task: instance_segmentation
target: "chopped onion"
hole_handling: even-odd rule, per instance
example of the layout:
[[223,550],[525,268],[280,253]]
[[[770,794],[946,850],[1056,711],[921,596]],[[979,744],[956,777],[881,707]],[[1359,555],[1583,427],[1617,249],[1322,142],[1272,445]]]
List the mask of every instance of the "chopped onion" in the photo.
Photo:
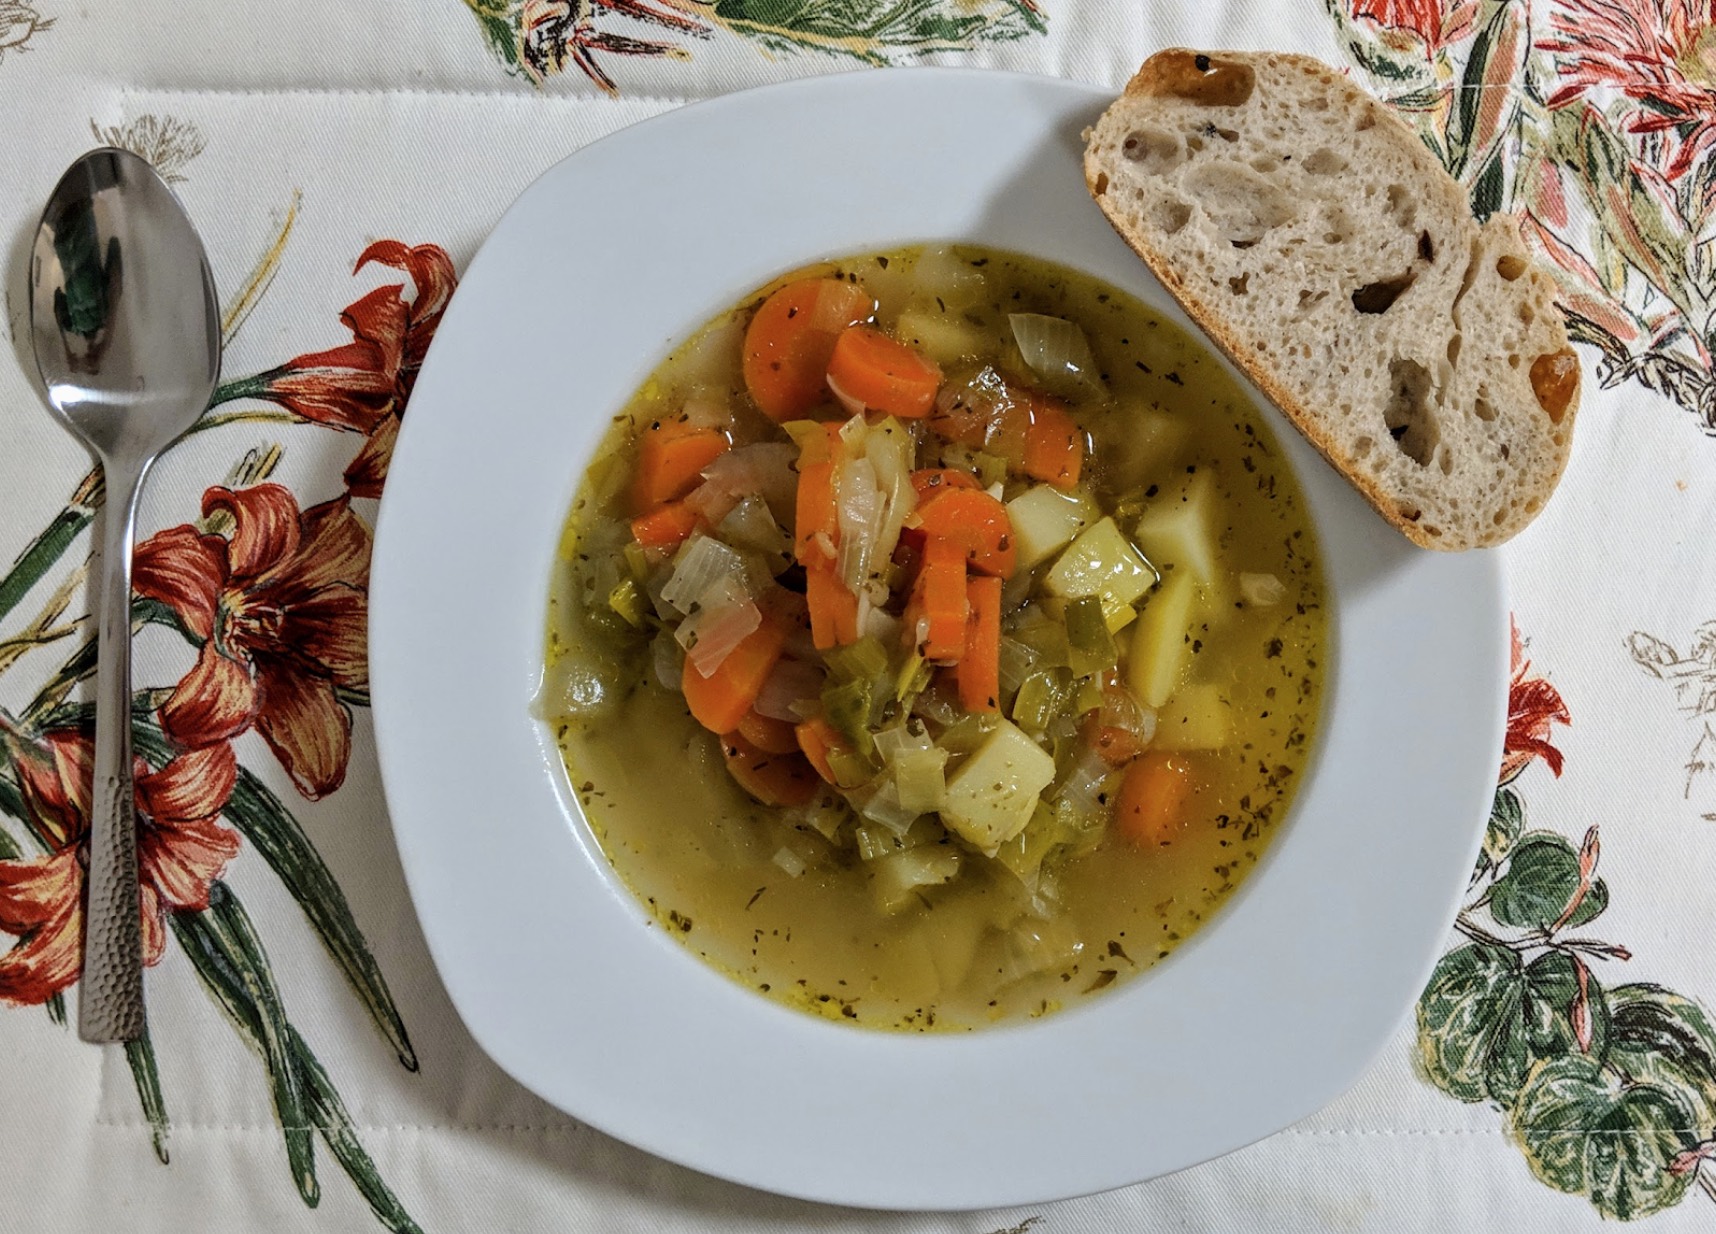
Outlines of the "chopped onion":
[[744,559],[737,551],[713,537],[696,535],[676,556],[674,571],[661,593],[663,599],[681,613],[688,613],[712,583],[724,577],[743,578],[745,573]]
[[761,613],[740,581],[728,576],[713,582],[699,600],[696,612],[682,623],[675,632],[675,640],[686,650],[692,666],[705,678],[710,677],[736,646],[762,624]]
[[754,707],[764,717],[796,723],[805,717],[800,707],[819,701],[824,679],[824,671],[815,664],[802,659],[782,658],[765,680]]
[[721,539],[731,545],[756,552],[764,558],[772,574],[777,574],[786,568],[791,552],[791,540],[776,521],[765,501],[760,496],[750,495],[739,500],[720,521],[716,530]]
[[1016,692],[1025,678],[1032,670],[1038,658],[1037,653],[1026,644],[1007,635],[1002,635],[999,646],[999,683],[1007,694]]
[[[877,536],[873,560],[879,563],[891,558],[905,522],[917,503],[917,493],[910,480],[918,444],[915,436],[898,421],[890,417],[871,429],[865,441],[865,456],[872,465],[885,502],[884,516]],[[885,594],[878,603],[886,603]]]
[[1239,576],[1239,588],[1246,603],[1259,607],[1268,607],[1277,604],[1285,597],[1286,587],[1274,573],[1253,573],[1241,572]]
[[802,875],[808,867],[802,858],[790,848],[783,846],[776,851],[772,858],[773,863],[782,869],[792,878],[796,878]]
[[1103,726],[1119,728],[1131,733],[1141,745],[1147,745],[1154,737],[1157,726],[1157,713],[1152,709],[1142,706],[1125,686],[1111,686],[1104,691],[1100,722]]
[[836,570],[848,589],[855,593],[865,590],[873,562],[878,560],[877,551],[886,509],[884,497],[877,483],[875,470],[868,458],[848,458],[838,468],[835,487],[839,540]]
[[692,395],[682,405],[680,418],[689,427],[696,429],[725,429],[731,426],[732,415],[727,403],[705,395]]
[[1077,324],[1065,318],[1029,313],[1016,313],[1008,315],[1013,336],[1025,363],[1052,392],[1066,394],[1101,394],[1102,388],[1088,340]]
[[880,786],[862,800],[862,804],[854,801],[861,816],[884,827],[898,835],[904,836],[921,812],[908,809],[901,804],[897,788],[891,775],[881,779]]
[[919,726],[915,728],[905,722],[874,733],[873,741],[877,752],[885,764],[893,766],[901,755],[916,751],[927,751],[933,749],[933,743],[927,733]]
[[684,652],[669,630],[664,628],[651,643],[652,662],[657,681],[666,689],[676,694],[682,691]]
[[830,391],[845,410],[854,415],[861,415],[865,410],[865,404],[859,399],[845,391],[839,384],[833,374],[828,374],[825,380]]
[[1104,815],[1108,807],[1102,798],[1112,770],[1104,759],[1095,750],[1085,749],[1078,760],[1064,778],[1056,795],[1058,800],[1080,815]]
[[778,522],[789,520],[794,510],[797,478],[791,467],[798,455],[798,449],[790,442],[768,442],[739,447],[719,455],[702,473],[704,482],[687,497],[687,504],[712,524],[719,523],[743,497],[760,496]]

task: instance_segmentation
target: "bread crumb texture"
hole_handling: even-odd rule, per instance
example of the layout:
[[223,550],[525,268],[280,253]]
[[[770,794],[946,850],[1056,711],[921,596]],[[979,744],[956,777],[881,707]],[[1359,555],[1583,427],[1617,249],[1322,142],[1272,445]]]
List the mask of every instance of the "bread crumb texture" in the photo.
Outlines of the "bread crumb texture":
[[1087,136],[1086,183],[1114,226],[1204,329],[1385,517],[1421,546],[1450,550],[1495,545],[1517,533],[1541,510],[1565,466],[1579,397],[1579,368],[1554,302],[1553,279],[1532,262],[1509,216],[1476,223],[1460,187],[1407,127],[1348,79],[1308,56],[1166,50],[1150,58]]

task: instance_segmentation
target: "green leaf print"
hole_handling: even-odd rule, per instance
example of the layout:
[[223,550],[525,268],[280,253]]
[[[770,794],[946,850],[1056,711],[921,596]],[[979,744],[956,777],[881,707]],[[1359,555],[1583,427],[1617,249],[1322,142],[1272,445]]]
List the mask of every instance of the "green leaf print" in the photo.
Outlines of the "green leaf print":
[[[1573,846],[1560,835],[1549,832],[1533,832],[1523,837],[1513,849],[1506,871],[1493,887],[1489,907],[1496,920],[1507,926],[1547,930],[1556,924],[1579,888],[1579,858]],[[1566,924],[1579,925],[1594,919],[1608,906],[1608,890],[1602,879],[1596,879]]]
[[1693,1181],[1692,1173],[1672,1173],[1669,1166],[1680,1153],[1693,1147],[1692,1114],[1682,1094],[1651,1083],[1626,1085],[1589,1057],[1570,1055],[1544,1062],[1532,1075],[1509,1114],[1508,1131],[1521,1147],[1534,1174],[1545,1183],[1564,1192],[1586,1196],[1602,1215],[1626,1221],[1642,1217],[1678,1203]]
[[1702,1140],[1716,1135],[1716,1030],[1697,1003],[1662,987],[1646,982],[1617,987],[1608,993],[1612,1017],[1607,1063],[1633,1082],[1648,1082],[1680,1092],[1686,1098],[1695,1118],[1694,1129]]
[[1517,955],[1507,949],[1474,943],[1443,955],[1418,1003],[1416,1013],[1420,1058],[1430,1079],[1443,1091],[1464,1102],[1479,1102],[1488,1096],[1487,1076],[1503,1020],[1519,1015],[1523,979]]
[[[1515,1000],[1497,1007],[1500,1018],[1484,1079],[1490,1096],[1504,1106],[1511,1105],[1536,1063],[1581,1051],[1572,1019],[1572,1008],[1580,993],[1573,959],[1563,952],[1547,952],[1525,967]],[[1602,1059],[1610,1033],[1610,1013],[1607,1002],[1595,979],[1588,976],[1585,997],[1589,1013],[1591,1058]]]
[[1491,867],[1500,866],[1523,831],[1523,805],[1517,793],[1508,786],[1497,790],[1483,842],[1481,861]]

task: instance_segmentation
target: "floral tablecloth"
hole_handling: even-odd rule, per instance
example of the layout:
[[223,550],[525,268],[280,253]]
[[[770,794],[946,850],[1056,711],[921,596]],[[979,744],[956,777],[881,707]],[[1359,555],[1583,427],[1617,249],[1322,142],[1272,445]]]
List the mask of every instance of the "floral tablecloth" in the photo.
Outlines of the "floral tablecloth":
[[[1716,514],[1716,30],[1709,0],[1225,0],[1184,8],[1157,0],[382,0],[237,6],[206,0],[0,0],[0,219],[11,352],[0,365],[0,1230],[481,1229],[934,1231],[1568,1229],[1639,1218],[1659,1229],[1716,1229],[1716,576],[1707,566]],[[415,374],[462,268],[510,199],[550,163],[597,137],[681,103],[788,76],[932,62],[1034,71],[1119,86],[1146,53],[1165,44],[1304,50],[1333,62],[1391,103],[1469,191],[1476,212],[1510,211],[1557,274],[1588,377],[1573,462],[1549,511],[1505,551],[1516,622],[1510,727],[1484,849],[1442,958],[1414,1011],[1357,1089],[1305,1123],[1219,1162],[1105,1196],[1021,1210],[947,1216],[865,1214],[785,1201],[694,1175],[607,1139],[522,1092],[474,1047],[437,983],[406,896],[374,769],[364,637],[370,527]],[[199,426],[157,470],[145,498],[136,573],[137,724],[150,1035],[127,1049],[83,1046],[69,1028],[78,983],[93,637],[83,598],[100,480],[40,405],[24,327],[27,250],[44,196],[70,158],[97,142],[138,150],[173,180],[205,236],[224,307],[225,381]],[[603,217],[570,216],[544,247],[604,244]],[[659,191],[683,202],[684,241],[696,237],[697,191],[664,167]],[[471,843],[505,842],[476,819]]]

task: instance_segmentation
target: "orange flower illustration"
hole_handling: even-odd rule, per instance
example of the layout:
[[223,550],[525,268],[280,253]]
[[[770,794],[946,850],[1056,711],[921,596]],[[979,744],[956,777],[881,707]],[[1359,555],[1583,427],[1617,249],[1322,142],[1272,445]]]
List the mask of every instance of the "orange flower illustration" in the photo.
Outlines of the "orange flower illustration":
[[1699,5],[1695,0],[1567,0],[1552,12],[1553,36],[1539,45],[1555,55],[1560,86],[1548,101],[1549,108],[1565,107],[1597,89],[1612,89],[1638,104],[1624,124],[1634,134],[1662,134],[1673,143],[1673,153],[1662,173],[1671,183],[1685,174],[1716,142],[1716,0]]
[[[93,742],[82,732],[57,729],[35,742],[8,730],[5,745],[15,763],[30,827],[51,850],[44,856],[0,862],[0,929],[19,940],[0,958],[0,1002],[39,1004],[77,981],[82,963],[82,898],[93,775]],[[156,772],[138,761],[135,779],[144,963],[155,965],[164,951],[166,911],[207,909],[211,885],[239,850],[240,836],[217,821],[235,784],[236,764],[230,746],[222,743],[180,754]]]
[[1512,673],[1503,761],[1498,781],[1504,784],[1516,778],[1533,759],[1541,757],[1556,777],[1562,773],[1563,755],[1549,740],[1552,723],[1570,724],[1570,714],[1558,691],[1545,679],[1529,676],[1530,664],[1523,656],[1523,643],[1514,625],[1511,638],[1511,659]]
[[1351,17],[1374,25],[1383,31],[1405,31],[1415,37],[1427,55],[1434,56],[1439,50],[1462,39],[1471,32],[1478,8],[1476,0],[1465,0],[1461,3],[1445,4],[1440,0],[1350,0]]
[[373,290],[342,310],[341,321],[352,334],[352,341],[325,351],[301,355],[261,377],[258,395],[302,418],[337,429],[362,433],[368,439],[344,474],[353,496],[379,497],[403,412],[420,366],[457,281],[450,257],[437,245],[408,246],[392,239],[372,243],[359,257],[354,275],[373,261],[408,274],[415,289],[411,301],[403,299],[404,284],[389,284]]
[[228,740],[255,725],[304,796],[317,800],[342,784],[350,751],[351,713],[339,694],[368,692],[366,651],[367,591],[371,531],[342,497],[301,512],[289,490],[271,483],[240,490],[210,488],[202,500],[204,516],[224,511],[234,521],[230,537],[201,533],[189,525],[164,530],[138,548],[135,566],[136,592],[172,607],[186,629],[204,642],[197,663],[160,709],[163,728],[182,745],[194,747]]

